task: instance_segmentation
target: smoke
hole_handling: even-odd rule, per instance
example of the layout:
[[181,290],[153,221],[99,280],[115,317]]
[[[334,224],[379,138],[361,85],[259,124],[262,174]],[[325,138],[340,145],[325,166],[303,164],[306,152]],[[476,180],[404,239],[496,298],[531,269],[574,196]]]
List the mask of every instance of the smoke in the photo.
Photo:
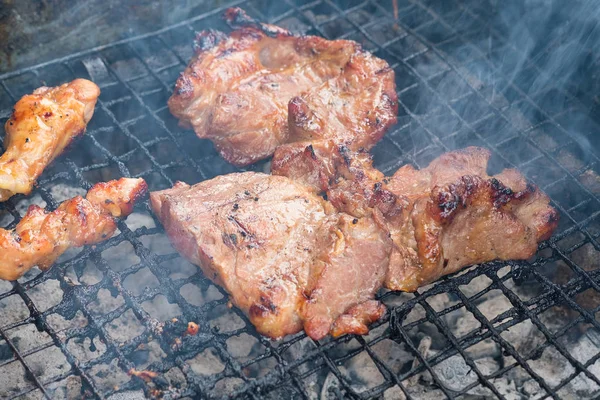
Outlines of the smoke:
[[[460,97],[457,93],[466,93],[451,70],[442,77],[429,80],[431,87],[447,101],[451,109],[472,127],[478,135],[474,141],[465,140],[446,131],[443,143],[453,148],[468,144],[497,145],[499,152],[510,151],[509,162],[519,166],[540,154],[534,147],[541,147],[545,151],[554,151],[565,142],[570,156],[582,159],[584,165],[598,157],[600,146],[600,113],[595,113],[600,102],[597,94],[600,87],[599,73],[600,61],[600,8],[594,0],[571,1],[553,0],[489,0],[462,5],[460,9],[438,11],[434,5],[429,10],[440,18],[442,24],[458,31],[458,36],[450,39],[439,38],[439,44],[428,36],[428,28],[415,29],[441,50],[447,59],[480,95]],[[518,130],[535,132],[534,142],[541,138],[553,141],[557,146],[541,146],[529,143],[524,137],[518,135]],[[418,73],[432,68],[436,61],[435,57],[420,57],[413,64]],[[431,94],[426,90],[418,89],[419,107],[426,108],[423,103],[431,100]],[[499,114],[509,120],[511,126],[506,127],[496,121]],[[461,124],[448,127],[456,132],[467,129]],[[438,28],[436,32],[442,36],[443,29]],[[494,116],[486,118],[490,111],[494,111]],[[486,103],[491,103],[495,110]]]
[[521,51],[522,58],[514,72],[518,72],[524,68],[528,60],[537,64],[544,73],[537,76],[529,89],[533,94],[550,87],[581,90],[586,83],[595,78],[592,68],[598,64],[598,52],[600,33],[600,8],[596,1],[585,1],[529,0],[524,2],[507,2],[508,7],[499,6],[499,29],[508,33],[508,42]]
[[[530,0],[523,3],[513,2],[510,7],[500,7],[500,16],[501,26],[508,34],[508,42],[517,48],[521,55],[511,80],[521,82],[522,90],[541,105],[551,118],[570,108],[569,99],[560,92],[567,92],[584,101],[590,97],[594,97],[595,93],[589,91],[598,88],[597,69],[599,63],[600,9],[595,1],[556,1]],[[580,112],[584,107],[573,106],[573,113],[560,116],[556,119],[570,135],[578,148],[576,152],[583,156],[585,164],[592,158],[593,141],[598,145],[599,133],[592,124],[593,132],[588,131],[590,115]],[[533,74],[530,84],[522,71]],[[528,68],[528,62],[536,65],[540,69]]]

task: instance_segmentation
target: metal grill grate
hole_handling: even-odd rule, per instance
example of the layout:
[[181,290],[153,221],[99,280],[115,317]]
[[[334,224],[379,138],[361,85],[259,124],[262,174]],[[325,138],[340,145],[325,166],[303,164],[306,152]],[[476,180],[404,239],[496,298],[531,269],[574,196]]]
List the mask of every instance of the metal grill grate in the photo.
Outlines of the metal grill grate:
[[[493,150],[492,168],[517,167],[551,196],[562,217],[557,234],[528,262],[495,262],[448,277],[413,294],[389,292],[380,295],[391,312],[364,337],[347,336],[315,342],[302,334],[274,343],[259,336],[242,313],[227,306],[226,296],[172,250],[146,204],[119,226],[119,235],[95,247],[67,253],[47,274],[31,272],[15,283],[0,282],[0,375],[5,375],[6,398],[112,397],[115,393],[141,389],[149,397],[159,388],[165,398],[208,397],[283,398],[469,398],[473,396],[512,397],[511,393],[557,398],[568,397],[579,387],[578,397],[595,396],[600,390],[600,327],[595,315],[600,309],[600,170],[598,141],[592,135],[597,126],[589,110],[596,107],[593,96],[579,87],[546,87],[531,91],[532,80],[548,73],[543,69],[544,55],[552,52],[552,41],[531,60],[507,38],[501,28],[488,24],[494,4],[474,1],[399,1],[399,23],[393,21],[391,4],[360,0],[340,3],[324,0],[305,3],[256,0],[230,3],[244,8],[254,17],[310,34],[356,40],[391,64],[396,72],[400,106],[399,123],[374,150],[376,165],[388,174],[406,162],[422,167],[444,151],[479,144]],[[145,177],[153,191],[171,186],[177,179],[192,183],[235,170],[218,157],[211,144],[178,127],[165,106],[175,80],[191,56],[194,31],[210,27],[227,30],[219,18],[225,6],[153,33],[0,76],[0,118],[4,123],[16,99],[43,84],[54,85],[78,77],[92,78],[103,90],[87,134],[45,172],[31,197],[18,196],[0,205],[0,226],[14,228],[29,203],[38,202],[53,210],[64,199],[89,188],[95,182],[125,176]],[[160,375],[150,383],[126,374],[131,368],[155,370]],[[520,73],[497,61],[510,53],[525,61]],[[199,335],[181,337],[181,344],[174,344],[188,320],[200,324]],[[583,356],[575,350],[582,337],[596,350]],[[561,372],[540,366],[551,354]],[[573,120],[593,133],[574,131],[568,127]],[[528,345],[513,332],[529,332]]]

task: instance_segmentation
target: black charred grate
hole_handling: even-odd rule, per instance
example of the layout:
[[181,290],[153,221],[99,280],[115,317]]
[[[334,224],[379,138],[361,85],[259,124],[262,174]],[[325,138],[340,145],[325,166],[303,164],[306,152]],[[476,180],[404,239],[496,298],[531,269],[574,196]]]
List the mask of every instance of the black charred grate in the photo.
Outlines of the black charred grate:
[[[562,217],[558,231],[529,262],[495,262],[445,278],[412,294],[386,292],[381,297],[391,312],[364,337],[347,336],[315,342],[302,334],[274,343],[259,336],[241,312],[227,306],[227,296],[175,253],[145,203],[125,222],[119,223],[119,234],[101,245],[66,254],[44,275],[32,271],[15,284],[0,282],[0,398],[134,398],[135,393],[172,399],[193,397],[292,398],[458,398],[489,397],[591,398],[600,394],[600,327],[596,315],[600,308],[600,151],[594,86],[577,81],[540,86],[540,76],[550,83],[553,72],[545,70],[555,49],[565,42],[560,29],[548,37],[547,47],[524,50],[491,20],[498,11],[493,1],[399,0],[399,24],[392,19],[392,3],[372,1],[337,2],[322,0],[306,3],[255,0],[234,2],[253,16],[301,32],[356,40],[391,64],[396,72],[400,103],[399,122],[374,150],[376,165],[389,174],[406,162],[421,167],[443,152],[469,145],[482,145],[493,151],[492,168],[517,167],[551,196]],[[194,31],[208,28],[227,29],[220,20],[224,5],[205,14],[153,33],[0,76],[0,121],[4,123],[15,100],[43,84],[54,85],[78,77],[92,78],[103,92],[87,134],[45,172],[31,197],[18,196],[0,205],[0,227],[13,228],[32,201],[54,210],[60,201],[88,189],[95,182],[125,176],[145,177],[153,191],[170,186],[178,179],[193,183],[235,170],[218,157],[211,144],[178,127],[165,106],[175,80],[191,56]],[[147,380],[127,375],[131,369],[155,371],[158,375]],[[199,323],[198,335],[184,335],[188,321]]]

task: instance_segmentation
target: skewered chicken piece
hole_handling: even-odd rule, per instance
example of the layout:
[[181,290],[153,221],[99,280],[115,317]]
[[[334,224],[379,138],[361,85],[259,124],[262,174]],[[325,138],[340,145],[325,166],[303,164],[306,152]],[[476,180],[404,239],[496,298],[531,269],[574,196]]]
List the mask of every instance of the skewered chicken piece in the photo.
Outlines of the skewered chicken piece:
[[84,79],[77,79],[71,82],[54,88],[44,87],[36,89],[32,94],[24,96],[16,104],[12,114],[5,125],[6,136],[4,142],[5,152],[0,158],[0,201],[5,201],[16,193],[29,194],[36,180],[47,166],[77,137],[83,133],[93,114],[95,105],[100,93],[99,88],[94,83]]
[[314,36],[295,36],[282,28],[256,22],[237,7],[226,10],[225,20],[236,29],[228,35],[214,30],[200,32],[196,39],[197,53],[177,81],[173,95],[169,100],[169,109],[182,126],[192,127],[200,138],[211,139],[223,158],[238,166],[243,166],[271,156],[277,147],[290,141],[331,139],[341,144],[370,148],[379,140],[387,128],[395,122],[397,110],[394,73],[386,62],[361,49],[358,43],[345,40],[329,40]]
[[56,259],[69,248],[99,243],[113,235],[116,229],[115,218],[125,218],[132,212],[134,203],[147,193],[147,185],[143,179],[120,178],[122,179],[97,184],[92,187],[85,198],[78,196],[62,203],[55,211],[49,212],[35,205],[30,206],[26,214],[13,231],[0,229],[0,279],[15,280],[36,265],[43,270],[49,269]]

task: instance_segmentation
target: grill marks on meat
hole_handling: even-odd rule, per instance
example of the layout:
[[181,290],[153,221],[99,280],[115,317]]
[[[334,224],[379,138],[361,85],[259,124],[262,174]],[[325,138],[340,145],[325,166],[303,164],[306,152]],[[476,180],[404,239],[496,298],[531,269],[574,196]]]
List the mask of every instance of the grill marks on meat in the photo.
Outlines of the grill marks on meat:
[[205,275],[226,289],[235,305],[244,311],[261,334],[276,338],[295,333],[304,328],[311,337],[319,339],[331,332],[337,333],[366,331],[366,323],[380,318],[384,309],[372,299],[385,278],[391,242],[385,233],[370,218],[357,220],[345,214],[338,214],[330,204],[303,186],[283,177],[247,172],[222,176],[191,186],[179,182],[171,189],[151,194],[152,208],[163,224],[175,248],[191,262],[201,267]]
[[36,180],[47,166],[78,136],[82,134],[93,114],[95,105],[100,93],[99,88],[93,83],[84,79],[77,79],[71,82],[54,88],[44,87],[36,89],[32,94],[24,96],[16,103],[12,115],[5,124],[6,136],[4,146],[7,150],[0,158],[0,201],[5,201],[16,193],[29,194]]
[[371,167],[369,160],[353,159],[349,167],[337,170],[344,176],[328,192],[328,198],[339,209],[357,216],[373,215],[389,232],[394,244],[388,275],[385,285],[388,289],[412,291],[445,275],[458,271],[463,267],[497,259],[527,259],[535,254],[539,242],[548,239],[558,224],[558,213],[549,204],[549,198],[534,186],[528,183],[518,171],[509,169],[491,178],[486,171],[490,153],[484,149],[472,147],[447,153],[435,160],[426,168],[418,171],[409,165],[402,167],[389,179]]
[[228,35],[213,30],[201,32],[196,39],[196,55],[177,81],[174,93],[169,100],[169,109],[183,126],[192,127],[200,138],[210,138],[224,159],[236,165],[243,166],[271,156],[277,147],[289,141],[331,139],[343,143],[354,143],[358,146],[370,147],[381,138],[386,128],[394,122],[397,109],[397,99],[394,87],[394,74],[386,62],[362,51],[356,42],[344,40],[331,41],[315,36],[295,36],[280,27],[254,22],[241,9],[233,8],[224,13],[226,20],[236,29]]
[[115,218],[125,218],[131,213],[135,202],[147,192],[147,186],[143,179],[135,179],[121,178],[121,179],[94,185],[88,193],[85,199],[79,196],[63,202],[55,211],[49,212],[35,205],[30,206],[26,214],[12,231],[0,229],[0,279],[16,280],[33,267],[37,265],[41,270],[46,270],[69,248],[99,243],[113,235],[116,229]]

